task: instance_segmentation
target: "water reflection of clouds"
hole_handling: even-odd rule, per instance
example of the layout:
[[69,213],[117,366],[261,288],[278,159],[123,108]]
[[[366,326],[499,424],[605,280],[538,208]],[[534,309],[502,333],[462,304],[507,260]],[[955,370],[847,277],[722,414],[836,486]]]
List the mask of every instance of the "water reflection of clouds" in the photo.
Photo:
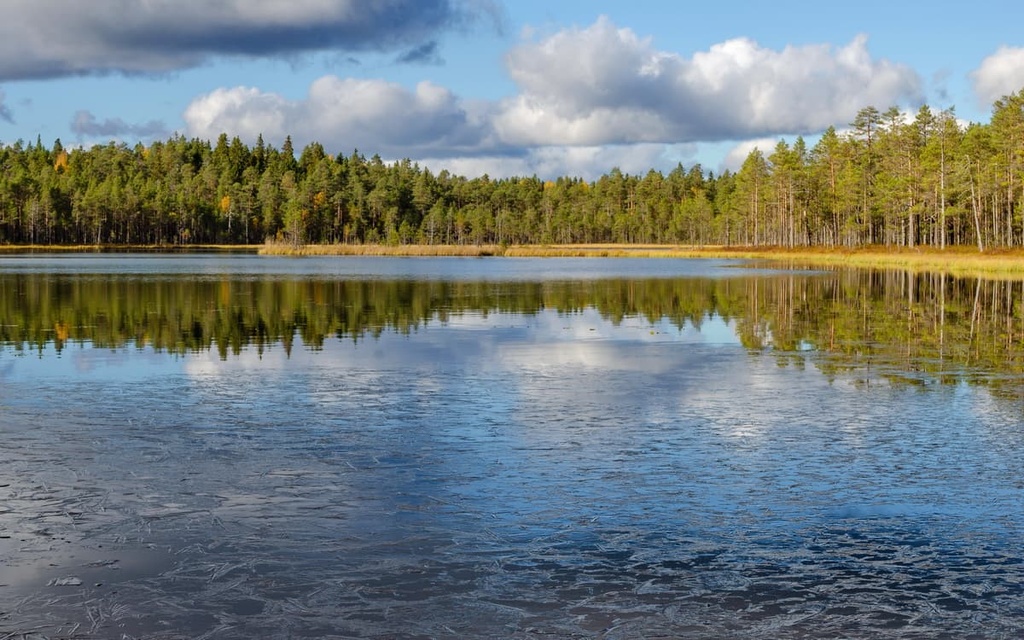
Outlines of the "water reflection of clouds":
[[[665,321],[652,324],[643,318],[629,317],[613,322],[592,309],[570,314],[543,311],[537,314],[458,314],[443,322],[434,321],[409,334],[386,331],[376,338],[327,340],[320,349],[308,349],[297,342],[288,355],[279,345],[259,353],[250,348],[222,361],[215,351],[183,358],[182,368],[191,377],[204,380],[253,374],[268,385],[288,378],[288,388],[306,395],[306,406],[335,403],[352,394],[365,394],[370,399],[387,391],[374,389],[388,373],[401,375],[404,384],[415,384],[422,394],[448,394],[458,398],[467,385],[477,385],[480,393],[489,397],[487,410],[548,407],[552,413],[571,406],[578,421],[600,421],[607,412],[606,403],[613,400],[635,406],[633,417],[665,422],[678,418],[680,407],[699,403],[702,394],[715,393],[745,375],[746,354],[740,349],[723,349],[740,345],[731,327],[718,317],[706,318],[699,330],[689,324],[681,329]],[[326,380],[333,381],[328,389],[314,393]],[[731,352],[743,362],[724,360]],[[216,386],[205,385],[205,392],[214,392]]]
[[[567,315],[548,310],[534,315],[502,314],[462,314],[429,324],[410,334],[390,332],[356,342],[346,339],[328,340],[316,351],[297,343],[288,355],[278,346],[259,354],[250,349],[222,361],[215,352],[186,358],[182,367],[197,383],[194,393],[210,396],[209,403],[259,395],[263,388],[272,388],[288,407],[288,414],[271,417],[246,411],[236,418],[265,426],[298,431],[304,436],[341,431],[371,438],[344,454],[355,462],[386,456],[398,436],[407,448],[414,439],[423,455],[468,437],[494,443],[485,460],[469,455],[446,460],[445,468],[466,478],[478,478],[481,469],[499,459],[510,468],[531,468],[536,451],[580,447],[573,459],[586,461],[599,458],[610,450],[631,450],[637,435],[650,428],[684,428],[701,417],[693,398],[725,389],[746,365],[748,357],[725,322],[709,317],[700,331],[630,317],[614,323],[590,309]],[[366,493],[417,493],[416,481],[388,476],[389,483],[363,487]],[[515,501],[516,511],[533,509]]]
[[130,346],[114,349],[96,348],[87,343],[83,344],[66,345],[59,353],[51,343],[42,348],[19,352],[3,352],[4,359],[0,361],[0,376],[13,381],[19,380],[26,381],[43,378],[77,378],[81,377],[116,382],[130,382],[144,377],[178,371],[183,357],[156,351],[150,348],[137,348]]
[[573,363],[599,367],[631,366],[621,352],[621,344],[680,343],[714,345],[739,344],[731,327],[716,317],[705,320],[699,330],[689,324],[681,329],[665,321],[652,322],[631,316],[614,323],[591,308],[572,314],[543,311],[534,315],[491,313],[466,313],[448,317],[444,322],[434,320],[408,335],[385,330],[379,337],[365,337],[357,342],[347,338],[326,340],[322,348],[307,348],[298,337],[290,352],[280,342],[260,348],[250,346],[223,359],[216,349],[176,355],[146,347],[96,348],[87,343],[66,346],[58,353],[51,343],[38,351],[3,351],[0,361],[0,373],[5,379],[85,375],[91,378],[132,381],[141,377],[181,372],[200,377],[232,375],[245,371],[266,375],[303,366],[343,366],[423,369],[441,366],[529,367]]
[[190,376],[201,377],[235,374],[242,372],[259,372],[264,373],[283,370],[301,362],[312,354],[309,350],[298,348],[289,353],[279,343],[260,350],[254,347],[248,347],[241,350],[237,355],[233,354],[223,359],[215,348],[181,358],[182,369]]
[[298,340],[289,355],[280,345],[274,345],[261,353],[250,347],[222,360],[215,350],[183,358],[185,372],[194,375],[223,375],[246,370],[266,372],[303,366],[336,366],[421,369],[442,366],[485,366],[489,368],[529,367],[548,364],[591,363],[596,367],[643,366],[623,352],[622,345],[629,344],[681,343],[710,345],[739,344],[731,328],[718,318],[709,319],[699,331],[691,325],[680,329],[665,322],[651,323],[633,316],[614,324],[590,308],[579,313],[563,314],[547,311],[535,315],[467,313],[449,317],[443,323],[435,320],[408,335],[387,331],[375,338],[365,338],[356,343],[347,339],[327,340],[321,348],[308,349]]
[[[290,403],[311,414],[326,412],[350,398],[371,399],[381,394],[380,381],[393,378],[415,387],[419,396],[460,395],[468,384],[489,397],[488,411],[545,410],[555,413],[569,406],[577,424],[604,422],[609,402],[627,406],[632,420],[660,424],[708,418],[723,437],[745,439],[766,437],[781,423],[805,422],[808,403],[794,394],[793,375],[779,375],[772,357],[752,358],[741,348],[733,327],[718,317],[704,318],[699,329],[689,323],[680,329],[664,320],[653,323],[633,315],[613,322],[589,307],[577,313],[540,312],[536,314],[464,313],[429,322],[409,334],[385,331],[378,337],[327,339],[321,348],[308,348],[298,339],[289,351],[280,342],[260,349],[249,347],[222,360],[217,349],[177,356],[148,349],[96,349],[81,345],[67,347],[59,358],[48,350],[41,358],[27,357],[8,360],[8,377],[71,377],[84,374],[93,380],[127,383],[151,376],[182,373],[200,383],[192,389],[201,397],[218,395],[242,402],[256,401],[266,389],[279,387],[277,393],[291,393]],[[804,395],[820,394],[830,383],[811,366],[798,385]],[[860,421],[853,415],[836,428],[848,430]]]

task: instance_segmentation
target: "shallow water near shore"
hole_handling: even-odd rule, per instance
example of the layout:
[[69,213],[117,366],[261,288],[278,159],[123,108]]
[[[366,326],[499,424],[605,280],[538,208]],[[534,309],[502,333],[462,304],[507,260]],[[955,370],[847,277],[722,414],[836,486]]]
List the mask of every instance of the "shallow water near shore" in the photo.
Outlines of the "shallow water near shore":
[[277,638],[605,638],[1018,637],[1024,627],[1024,400],[1020,390],[1021,320],[1012,312],[1021,284],[890,274],[760,272],[738,263],[676,260],[264,259],[252,257],[92,257],[0,262],[0,637]]

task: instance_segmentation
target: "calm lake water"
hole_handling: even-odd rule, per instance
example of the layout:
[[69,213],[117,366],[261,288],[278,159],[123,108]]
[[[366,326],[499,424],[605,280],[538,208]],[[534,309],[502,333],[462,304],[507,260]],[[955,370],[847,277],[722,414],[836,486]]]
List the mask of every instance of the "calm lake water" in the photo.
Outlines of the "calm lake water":
[[767,271],[738,262],[669,260],[363,259],[280,259],[251,256],[0,256],[0,638],[971,638],[1017,638],[1024,633],[1024,319],[1022,284],[887,272]]

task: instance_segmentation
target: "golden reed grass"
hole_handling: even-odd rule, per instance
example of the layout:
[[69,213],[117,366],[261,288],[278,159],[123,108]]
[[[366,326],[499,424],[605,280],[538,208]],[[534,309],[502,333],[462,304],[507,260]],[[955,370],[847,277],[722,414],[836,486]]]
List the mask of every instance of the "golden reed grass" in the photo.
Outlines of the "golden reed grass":
[[992,249],[981,252],[971,247],[953,247],[943,250],[927,247],[913,249],[875,246],[855,248],[804,247],[800,248],[733,246],[709,246],[636,244],[466,245],[380,245],[334,244],[300,245],[268,242],[262,245],[213,245],[191,246],[167,245],[0,245],[0,253],[37,252],[160,251],[254,251],[262,255],[291,256],[425,256],[485,257],[490,256],[519,257],[628,257],[651,258],[727,258],[769,261],[787,266],[814,267],[850,267],[940,272],[958,275],[1011,278],[1024,277],[1024,249]]
[[811,247],[801,248],[726,246],[589,244],[559,245],[346,245],[310,245],[266,244],[258,252],[265,255],[316,256],[463,256],[474,257],[493,256],[516,257],[631,257],[654,258],[725,258],[769,261],[787,266],[814,267],[850,267],[942,272],[958,275],[975,275],[985,277],[1024,277],[1024,249],[998,249],[981,252],[973,248],[959,247],[946,249],[878,247],[846,248]]

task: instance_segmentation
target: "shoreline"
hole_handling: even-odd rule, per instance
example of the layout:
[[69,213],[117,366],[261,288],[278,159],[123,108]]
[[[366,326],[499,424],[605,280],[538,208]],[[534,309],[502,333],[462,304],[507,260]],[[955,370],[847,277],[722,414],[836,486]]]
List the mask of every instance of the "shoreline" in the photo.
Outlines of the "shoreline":
[[51,253],[124,253],[130,252],[183,254],[204,252],[251,253],[264,256],[304,257],[313,256],[448,257],[519,257],[523,258],[570,257],[739,259],[766,261],[792,267],[844,267],[938,272],[961,275],[1024,277],[1024,249],[997,249],[980,252],[975,247],[952,247],[942,250],[931,248],[903,248],[874,246],[851,248],[808,247],[790,248],[783,247],[592,244],[512,245],[361,245],[357,244],[301,245],[267,243],[258,245],[0,245],[0,255]]
[[762,260],[787,266],[886,269],[939,272],[955,275],[1014,276],[1024,277],[1024,249],[999,249],[980,252],[975,247],[953,247],[942,250],[931,248],[901,248],[876,246],[853,248],[806,247],[798,248],[734,246],[644,245],[600,244],[546,245],[347,245],[306,245],[268,244],[260,247],[258,254],[272,256],[383,256],[412,257],[432,256],[475,257],[589,257],[733,259]]
[[156,253],[179,254],[209,252],[240,253],[258,253],[264,244],[237,245],[204,244],[188,245],[162,244],[109,244],[87,245],[58,245],[40,244],[18,245],[14,244],[6,245],[0,244],[0,255],[19,254],[48,253]]

